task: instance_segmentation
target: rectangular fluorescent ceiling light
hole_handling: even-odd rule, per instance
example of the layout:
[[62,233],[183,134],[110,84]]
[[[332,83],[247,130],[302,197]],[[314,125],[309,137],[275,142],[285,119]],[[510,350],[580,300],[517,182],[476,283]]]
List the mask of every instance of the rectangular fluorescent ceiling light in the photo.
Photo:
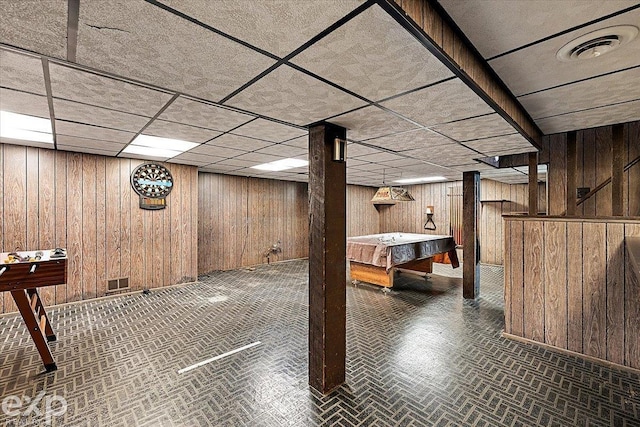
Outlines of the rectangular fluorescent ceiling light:
[[307,166],[309,162],[307,160],[287,158],[280,160],[253,166],[251,168],[268,171],[280,171],[300,167]]
[[160,158],[171,158],[200,145],[197,143],[181,140],[147,135],[141,134],[136,137],[122,152]]
[[392,182],[403,184],[425,183],[427,182],[446,181],[446,178],[441,176],[433,176],[429,177],[423,177],[411,178],[396,180]]
[[0,111],[0,136],[7,138],[31,141],[49,143],[53,144],[52,128],[50,119],[43,118],[20,114],[4,111]]

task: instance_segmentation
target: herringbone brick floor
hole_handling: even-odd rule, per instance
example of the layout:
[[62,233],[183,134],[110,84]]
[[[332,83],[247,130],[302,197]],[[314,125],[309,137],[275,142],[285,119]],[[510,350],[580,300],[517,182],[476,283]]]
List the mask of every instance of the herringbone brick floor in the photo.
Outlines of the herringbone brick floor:
[[[397,290],[387,293],[369,285],[348,286],[348,385],[326,398],[309,389],[307,382],[307,261],[295,261],[213,274],[194,285],[50,309],[59,340],[51,345],[60,370],[43,375],[41,362],[19,316],[0,317],[0,399],[14,396],[34,398],[43,390],[46,396],[63,396],[69,404],[66,414],[52,418],[52,425],[77,426],[533,426],[640,426],[640,378],[635,375],[502,338],[502,269],[482,266],[482,296],[477,302],[462,301],[460,278],[433,275],[430,281],[402,279]],[[26,416],[10,417],[0,408],[0,425],[45,425],[47,419],[33,410]],[[182,374],[177,370],[258,340],[262,344]],[[435,265],[435,272],[452,276],[450,266]]]

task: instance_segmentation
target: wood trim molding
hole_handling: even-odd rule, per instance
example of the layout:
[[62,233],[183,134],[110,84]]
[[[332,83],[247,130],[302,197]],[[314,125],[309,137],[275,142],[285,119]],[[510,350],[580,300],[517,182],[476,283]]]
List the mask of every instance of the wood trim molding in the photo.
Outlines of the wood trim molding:
[[503,219],[506,221],[552,221],[590,223],[627,223],[640,224],[640,217],[593,217],[589,218],[581,217],[551,216],[537,216],[515,215],[503,215]]

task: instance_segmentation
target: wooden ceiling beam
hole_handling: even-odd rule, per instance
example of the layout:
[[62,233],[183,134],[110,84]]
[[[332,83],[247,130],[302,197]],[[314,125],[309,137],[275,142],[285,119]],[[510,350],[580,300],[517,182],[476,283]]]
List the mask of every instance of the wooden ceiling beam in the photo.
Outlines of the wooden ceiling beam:
[[540,149],[540,139],[543,133],[517,99],[493,70],[455,23],[435,0],[380,0],[379,4],[386,10],[402,25],[410,31],[437,57],[497,112],[535,146]]

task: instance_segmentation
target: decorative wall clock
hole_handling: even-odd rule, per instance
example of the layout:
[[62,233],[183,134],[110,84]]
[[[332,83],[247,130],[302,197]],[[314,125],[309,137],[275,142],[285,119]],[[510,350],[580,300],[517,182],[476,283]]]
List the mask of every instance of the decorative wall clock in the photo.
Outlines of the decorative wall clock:
[[170,172],[165,166],[151,162],[142,164],[135,168],[131,175],[131,184],[133,189],[140,197],[140,208],[151,210],[164,209],[166,206],[166,197],[172,190],[174,181]]

